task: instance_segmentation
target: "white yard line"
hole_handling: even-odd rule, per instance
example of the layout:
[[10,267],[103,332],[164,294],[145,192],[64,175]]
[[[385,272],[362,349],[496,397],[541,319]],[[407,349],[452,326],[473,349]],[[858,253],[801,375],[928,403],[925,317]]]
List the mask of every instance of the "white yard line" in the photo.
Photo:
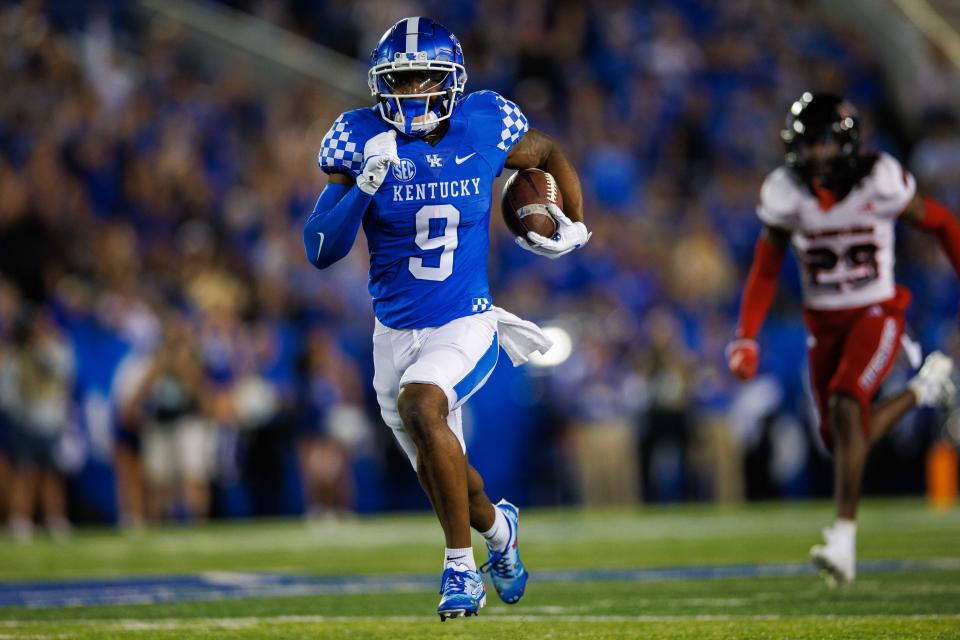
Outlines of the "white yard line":
[[[567,607],[553,606],[530,608],[530,613],[519,614],[501,609],[484,610],[476,621],[495,619],[498,625],[510,622],[614,622],[637,623],[706,621],[712,622],[759,621],[777,621],[810,618],[851,621],[871,619],[896,619],[944,621],[949,620],[960,621],[960,614],[908,614],[800,615],[763,614],[731,615],[727,614],[673,615],[579,615],[562,613]],[[323,624],[328,623],[342,624],[371,622],[392,623],[423,622],[433,618],[427,615],[357,616],[284,615],[265,617],[220,617],[172,619],[137,619],[133,618],[112,620],[69,620],[71,624],[79,626],[95,626],[102,629],[116,629],[128,631],[169,631],[202,627],[226,629],[248,629],[267,623],[271,625]],[[9,629],[26,629],[65,622],[56,620],[40,621],[6,621],[3,626]]]

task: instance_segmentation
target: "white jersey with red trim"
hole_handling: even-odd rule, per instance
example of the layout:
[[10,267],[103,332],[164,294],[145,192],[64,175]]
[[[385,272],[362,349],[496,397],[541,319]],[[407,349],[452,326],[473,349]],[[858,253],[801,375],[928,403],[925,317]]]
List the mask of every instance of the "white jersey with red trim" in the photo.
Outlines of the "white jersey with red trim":
[[791,232],[793,247],[801,267],[805,305],[814,310],[850,309],[875,304],[892,298],[895,293],[894,266],[895,224],[899,215],[915,196],[916,180],[896,159],[885,153],[880,153],[870,173],[840,201],[825,209],[814,195],[785,167],[778,168],[769,175],[762,186],[758,215],[765,224]]

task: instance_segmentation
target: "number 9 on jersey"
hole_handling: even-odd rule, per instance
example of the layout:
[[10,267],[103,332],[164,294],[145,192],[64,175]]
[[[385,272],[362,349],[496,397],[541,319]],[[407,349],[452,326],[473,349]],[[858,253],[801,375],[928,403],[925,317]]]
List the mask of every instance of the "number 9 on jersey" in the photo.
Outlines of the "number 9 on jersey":
[[460,220],[460,211],[448,203],[439,205],[427,205],[418,210],[415,217],[416,229],[415,244],[424,252],[442,249],[439,255],[439,263],[435,266],[426,262],[432,262],[431,257],[421,256],[409,258],[408,269],[414,277],[421,280],[444,281],[454,272],[454,252],[458,246],[458,228]]

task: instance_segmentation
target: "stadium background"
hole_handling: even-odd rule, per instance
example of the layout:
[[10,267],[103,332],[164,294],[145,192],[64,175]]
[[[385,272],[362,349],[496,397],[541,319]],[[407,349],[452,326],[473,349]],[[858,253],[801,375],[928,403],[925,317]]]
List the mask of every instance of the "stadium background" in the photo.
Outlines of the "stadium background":
[[[495,217],[490,270],[496,304],[570,335],[573,349],[562,365],[512,369],[504,362],[469,406],[470,458],[488,480],[489,493],[528,505],[827,496],[831,467],[818,450],[806,390],[796,265],[789,261],[774,311],[762,335],[764,378],[741,387],[724,371],[723,349],[732,332],[739,292],[759,226],[753,211],[762,177],[780,161],[779,127],[788,104],[806,88],[842,92],[861,108],[869,146],[893,152],[913,170],[923,188],[960,212],[960,80],[946,56],[919,39],[912,74],[898,73],[889,55],[824,2],[677,2],[240,2],[223,4],[335,50],[363,61],[383,30],[399,17],[429,13],[463,40],[470,89],[492,88],[517,101],[535,126],[558,138],[582,174],[592,242],[563,260],[545,261],[518,250]],[[0,375],[0,487],[8,487],[24,445],[20,414],[52,415],[39,434],[67,483],[68,515],[73,522],[139,523],[129,494],[152,416],[123,410],[142,364],[179,353],[195,396],[182,412],[203,417],[202,435],[189,442],[204,450],[192,487],[155,516],[169,518],[294,514],[311,510],[302,470],[314,469],[315,511],[325,504],[363,512],[428,507],[414,477],[379,420],[370,386],[372,325],[363,242],[336,268],[316,273],[301,255],[300,227],[325,182],[314,161],[323,133],[339,112],[365,103],[330,83],[265,79],[263,69],[211,54],[183,24],[159,14],[154,4],[0,2],[0,275],[0,362],[8,372],[38,354],[58,354],[37,389],[21,389]],[[957,284],[946,263],[923,237],[905,232],[898,251],[898,276],[916,295],[909,322],[923,346],[955,348]],[[925,452],[939,435],[931,416],[919,414],[907,420],[873,456],[865,485],[871,493],[922,493]],[[148,464],[157,478],[183,476],[175,443]],[[338,66],[314,71],[337,76]]]

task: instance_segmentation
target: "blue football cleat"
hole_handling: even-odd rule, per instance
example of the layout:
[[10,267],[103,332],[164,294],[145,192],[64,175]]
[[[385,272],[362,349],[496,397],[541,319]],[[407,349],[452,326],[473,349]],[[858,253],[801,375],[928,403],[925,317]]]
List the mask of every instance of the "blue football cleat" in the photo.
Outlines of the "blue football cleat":
[[486,598],[484,585],[480,573],[468,569],[460,570],[448,567],[442,574],[440,594],[441,598],[437,611],[441,621],[451,618],[467,617],[478,614],[479,609],[485,605]]
[[515,604],[523,597],[529,574],[525,569],[520,559],[518,547],[518,509],[512,504],[502,499],[495,507],[504,513],[510,527],[510,537],[505,550],[499,552],[488,549],[488,559],[480,568],[480,572],[489,572],[495,588],[502,601],[508,604]]

